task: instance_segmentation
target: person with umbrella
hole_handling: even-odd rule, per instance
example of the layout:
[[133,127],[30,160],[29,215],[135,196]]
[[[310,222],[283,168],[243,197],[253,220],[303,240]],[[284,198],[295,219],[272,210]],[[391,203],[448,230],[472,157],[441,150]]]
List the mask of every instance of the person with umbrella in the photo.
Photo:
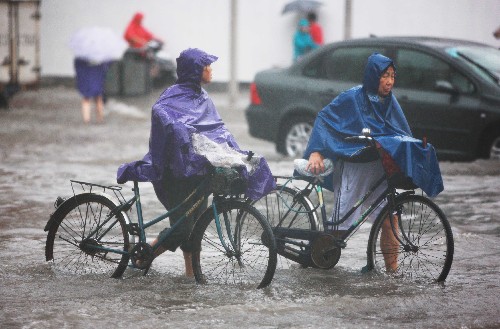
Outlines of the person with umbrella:
[[294,36],[293,42],[294,50],[294,61],[308,52],[320,46],[314,42],[309,32],[309,23],[307,19],[303,18],[299,22],[298,28]]
[[83,120],[85,124],[90,123],[91,117],[91,100],[94,99],[96,106],[96,119],[97,123],[104,123],[104,101],[103,97],[104,93],[104,86],[106,75],[110,65],[110,62],[106,62],[100,63],[92,62],[82,58],[74,58],[74,65],[76,73],[76,82],[78,90],[83,97],[81,107]]
[[307,18],[309,22],[310,30],[310,34],[314,42],[319,45],[323,45],[324,44],[323,35],[323,31],[321,26],[317,21],[317,17],[316,13],[312,12],[307,13]]
[[87,27],[79,30],[72,36],[69,45],[75,56],[74,62],[74,66],[76,74],[76,86],[83,98],[81,108],[84,123],[89,123],[91,118],[91,99],[95,100],[96,108],[96,121],[101,124],[104,120],[104,102],[103,98],[106,75],[112,61],[119,59],[126,48],[126,43],[117,36],[113,31],[108,28],[96,27]]

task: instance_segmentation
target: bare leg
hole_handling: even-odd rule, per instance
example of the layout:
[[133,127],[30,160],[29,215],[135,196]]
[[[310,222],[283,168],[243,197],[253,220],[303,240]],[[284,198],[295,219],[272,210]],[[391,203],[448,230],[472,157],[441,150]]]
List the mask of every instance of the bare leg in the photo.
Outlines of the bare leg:
[[188,277],[194,277],[194,274],[192,264],[192,253],[190,252],[183,252],[185,263],[185,275]]
[[[380,240],[380,248],[383,254],[386,268],[387,272],[393,273],[397,271],[397,263],[399,246],[399,242],[394,235],[392,231],[391,224],[387,217],[382,224],[382,228]],[[398,231],[398,223],[395,216],[393,222],[396,232]]]
[[[185,263],[185,275],[188,277],[194,277],[194,274],[192,264],[192,253],[190,252],[183,252],[184,259]],[[154,253],[155,257],[157,257],[161,254],[165,252],[167,250],[163,247],[161,246],[156,249]],[[156,239],[151,243],[151,247],[153,247],[158,243],[158,239]]]
[[85,97],[82,101],[82,114],[84,123],[86,123],[86,124],[90,122],[90,109],[91,105],[90,103],[90,99],[86,98]]
[[[154,252],[154,256],[157,257],[166,251],[166,250],[163,246],[159,246]],[[158,243],[158,239],[156,239],[150,244],[152,248]]]
[[95,98],[96,104],[96,110],[97,114],[96,119],[97,123],[103,123],[104,119],[104,105],[103,98],[102,96],[98,96]]

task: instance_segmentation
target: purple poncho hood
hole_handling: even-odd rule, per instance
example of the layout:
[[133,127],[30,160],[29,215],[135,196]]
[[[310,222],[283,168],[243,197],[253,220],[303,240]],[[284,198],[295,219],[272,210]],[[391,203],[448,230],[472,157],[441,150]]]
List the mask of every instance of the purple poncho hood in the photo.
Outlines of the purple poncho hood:
[[[199,134],[218,144],[225,144],[243,155],[248,152],[241,151],[232,134],[228,131],[206,91],[201,86],[201,79],[204,67],[217,60],[216,56],[210,55],[199,49],[189,49],[182,52],[177,61],[177,70],[178,78],[177,83],[164,91],[152,108],[152,118],[149,151],[142,160],[124,164],[119,167],[117,175],[118,184],[128,181],[151,181],[160,200],[164,205],[164,191],[161,182],[166,170],[170,170],[174,177],[181,178],[207,174],[209,163],[206,157],[196,152],[193,146],[192,139],[193,134]],[[237,169],[248,179],[247,196],[253,199],[257,199],[271,190],[275,185],[271,172],[264,158],[261,158],[257,168],[250,173],[245,167]]]

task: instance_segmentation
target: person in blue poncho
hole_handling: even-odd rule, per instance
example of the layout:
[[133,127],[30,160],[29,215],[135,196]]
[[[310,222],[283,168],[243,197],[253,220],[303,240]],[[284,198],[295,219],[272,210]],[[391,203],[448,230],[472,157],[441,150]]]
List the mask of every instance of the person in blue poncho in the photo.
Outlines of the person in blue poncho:
[[[345,137],[361,135],[362,128],[370,128],[372,136],[394,161],[402,172],[431,197],[435,196],[443,190],[443,184],[434,148],[413,137],[409,126],[401,108],[392,92],[396,74],[396,69],[392,60],[376,52],[368,58],[364,73],[363,85],[352,88],[339,95],[318,114],[304,157],[308,159],[307,170],[316,174],[324,171],[323,159],[328,158],[334,161],[334,171],[331,177],[325,179],[325,187],[335,192],[334,210],[331,218],[337,222],[347,213],[358,199],[366,193],[376,180],[384,175],[384,169],[378,156],[366,155],[362,158],[352,158],[366,145],[358,141],[347,141]],[[343,230],[347,229],[387,186],[383,185],[363,204],[367,207],[360,207],[351,217],[337,228]],[[389,221],[389,228],[382,231],[382,238],[393,239]],[[396,264],[393,259],[386,259],[386,266],[390,271]],[[371,215],[371,219],[376,218],[380,208]]]
[[[129,181],[151,181],[158,198],[167,209],[172,209],[182,202],[200,183],[208,173],[211,163],[210,156],[199,151],[194,142],[199,140],[223,147],[217,156],[225,156],[224,152],[241,154],[245,159],[247,152],[241,151],[232,134],[228,131],[206,91],[202,87],[202,83],[209,83],[212,79],[212,70],[211,65],[218,58],[194,47],[183,51],[177,59],[177,71],[178,79],[174,85],[165,90],[153,106],[149,151],[142,160],[121,165],[117,174],[117,183]],[[192,276],[191,257],[192,247],[187,241],[195,220],[207,206],[206,196],[203,200],[195,200],[193,204],[199,206],[188,217],[185,225],[176,229],[164,244],[158,250],[155,257],[167,250],[174,251],[180,246],[184,253],[186,271],[186,275]],[[249,172],[244,166],[238,170],[247,180],[246,196],[251,199],[256,199],[266,194],[275,187],[272,174],[264,158],[256,158],[256,165]],[[171,227],[178,220],[180,216],[170,216]],[[152,244],[156,244],[158,240],[167,230],[166,228]]]
[[310,33],[309,28],[309,22],[306,18],[299,20],[298,28],[295,34],[293,39],[294,53],[294,61],[308,52],[319,47],[319,45],[314,42]]

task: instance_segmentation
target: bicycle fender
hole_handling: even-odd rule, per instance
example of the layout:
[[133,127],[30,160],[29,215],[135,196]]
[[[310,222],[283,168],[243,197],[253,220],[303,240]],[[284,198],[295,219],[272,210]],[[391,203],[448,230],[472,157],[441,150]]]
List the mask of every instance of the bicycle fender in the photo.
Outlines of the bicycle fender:
[[[57,207],[56,211],[52,213],[44,228],[44,231],[49,231],[52,226],[56,221],[57,218],[59,218],[61,213],[67,211],[67,208],[72,206],[76,202],[77,198],[86,195],[99,195],[104,197],[117,206],[115,200],[109,195],[105,193],[81,193],[69,198],[65,200]],[[129,218],[126,213],[122,212],[127,224],[131,223],[130,222]]]

